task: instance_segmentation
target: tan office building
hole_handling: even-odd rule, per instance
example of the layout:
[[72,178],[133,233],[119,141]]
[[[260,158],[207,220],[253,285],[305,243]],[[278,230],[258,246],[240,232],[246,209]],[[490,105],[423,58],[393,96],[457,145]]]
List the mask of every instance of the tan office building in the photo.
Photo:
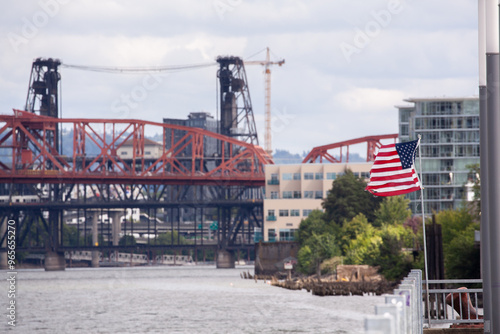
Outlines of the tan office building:
[[265,172],[266,180],[264,206],[263,240],[268,242],[279,241],[289,241],[294,240],[294,235],[302,220],[308,216],[312,210],[318,209],[322,210],[322,202],[331,188],[334,181],[345,172],[346,168],[350,169],[355,175],[368,179],[372,163],[364,163],[312,164],[278,165],[265,165]]

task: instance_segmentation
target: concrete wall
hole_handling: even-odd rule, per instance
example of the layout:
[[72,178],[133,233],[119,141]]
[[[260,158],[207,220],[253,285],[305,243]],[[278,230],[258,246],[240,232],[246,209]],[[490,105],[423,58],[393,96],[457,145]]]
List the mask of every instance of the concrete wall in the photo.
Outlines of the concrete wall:
[[299,244],[296,242],[284,242],[262,243],[256,244],[255,274],[260,275],[272,275],[278,272],[283,272],[284,270],[283,266],[284,260],[291,257],[296,259],[299,248]]

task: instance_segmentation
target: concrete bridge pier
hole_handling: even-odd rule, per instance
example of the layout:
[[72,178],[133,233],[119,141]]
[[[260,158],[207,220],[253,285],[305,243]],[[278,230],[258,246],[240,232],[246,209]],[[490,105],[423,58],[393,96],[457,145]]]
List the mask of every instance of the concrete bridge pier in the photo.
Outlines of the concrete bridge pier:
[[227,250],[221,249],[217,251],[216,268],[221,269],[226,269],[235,268],[235,254],[232,252]]
[[[0,270],[8,269],[8,263],[7,252],[1,252],[0,255]],[[6,234],[7,228],[8,220],[6,216],[0,223],[0,237]],[[3,248],[7,246],[7,238],[5,238],[1,246]]]
[[[114,211],[111,216],[112,220],[112,245],[114,246],[118,246],[119,244],[121,229],[121,220],[122,212],[118,211]],[[118,261],[118,252],[116,249],[114,252],[115,257],[115,261]]]
[[[92,243],[93,247],[98,246],[98,217],[99,216],[98,212],[94,212],[93,214],[92,221]],[[99,255],[99,251],[93,250],[92,253],[91,267],[99,267],[99,260],[100,256]]]
[[49,251],[45,254],[45,258],[44,265],[45,271],[56,271],[65,270],[66,264],[64,252],[59,252]]

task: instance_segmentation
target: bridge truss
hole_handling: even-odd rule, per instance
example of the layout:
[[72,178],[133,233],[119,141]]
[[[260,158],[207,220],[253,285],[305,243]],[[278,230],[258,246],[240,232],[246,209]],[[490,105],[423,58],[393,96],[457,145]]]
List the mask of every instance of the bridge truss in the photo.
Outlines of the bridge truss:
[[[0,150],[5,158],[0,163],[0,182],[4,200],[0,202],[0,222],[16,221],[17,250],[62,252],[73,249],[99,250],[136,249],[201,249],[206,248],[230,250],[253,247],[253,232],[262,222],[262,187],[264,183],[264,165],[274,163],[263,149],[250,143],[197,128],[138,120],[94,119],[63,119],[17,110],[11,115],[0,115]],[[123,235],[138,235],[137,226],[141,226],[142,243],[128,244]],[[72,135],[72,143],[57,143],[59,129]],[[0,251],[6,251],[7,230],[0,231]],[[218,226],[212,233],[204,222],[206,216],[211,216]],[[140,222],[133,223],[137,218],[130,213],[133,208],[141,210],[147,218],[139,217]],[[154,142],[146,138],[146,134],[161,134],[161,141]],[[191,231],[181,236],[181,231],[186,221],[191,223]],[[168,237],[158,241],[158,229],[170,233]],[[69,215],[74,222],[67,225]],[[26,204],[26,199],[35,199]]]
[[[394,139],[395,142],[398,137],[398,134],[390,134],[386,135],[381,135],[367,136],[363,137],[339,142],[321,146],[314,147],[307,156],[303,159],[303,163],[322,163],[323,161],[333,163],[343,163],[343,152],[345,152],[345,162],[349,162],[349,149],[350,145],[366,143],[367,146],[366,161],[371,162],[375,160],[375,151],[382,146],[381,140],[388,139]],[[334,152],[337,152],[336,156]]]

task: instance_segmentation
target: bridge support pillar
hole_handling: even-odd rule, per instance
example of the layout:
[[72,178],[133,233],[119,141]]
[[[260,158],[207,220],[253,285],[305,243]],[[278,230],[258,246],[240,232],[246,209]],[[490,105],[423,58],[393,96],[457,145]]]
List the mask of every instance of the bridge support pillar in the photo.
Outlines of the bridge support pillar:
[[[7,269],[8,269],[8,263],[7,252],[0,252],[0,270]],[[8,221],[7,217],[6,217],[1,221],[0,222],[0,238],[6,234]],[[3,242],[1,246],[2,248],[6,248],[7,246],[7,237],[6,237]]]
[[44,265],[45,271],[58,271],[65,270],[66,265],[64,252],[58,252],[48,251],[45,255],[45,260]]
[[119,244],[121,229],[121,220],[122,212],[113,211],[112,216],[111,215],[112,221],[112,242],[113,246],[118,246]]
[[218,269],[222,269],[235,268],[235,257],[234,253],[227,250],[222,249],[217,252],[216,266]]
[[[98,246],[98,212],[94,212],[92,222],[92,246],[94,247]],[[92,250],[92,255],[91,266],[94,267],[99,267],[99,251]]]

